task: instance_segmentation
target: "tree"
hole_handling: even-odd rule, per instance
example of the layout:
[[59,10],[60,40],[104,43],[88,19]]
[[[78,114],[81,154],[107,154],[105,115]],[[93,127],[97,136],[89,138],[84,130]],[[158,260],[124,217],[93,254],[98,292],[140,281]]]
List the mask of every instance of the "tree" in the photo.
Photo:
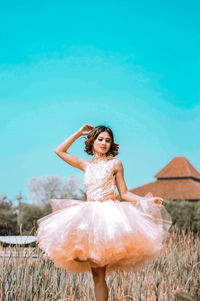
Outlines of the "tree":
[[173,224],[176,224],[178,230],[179,229],[189,229],[194,232],[199,234],[200,228],[200,200],[198,201],[193,202],[185,200],[165,200],[164,204],[167,210],[171,216],[172,218]]
[[17,222],[17,215],[14,211],[13,204],[11,200],[8,200],[7,196],[1,194],[0,197],[0,235],[14,235],[18,233]]
[[38,206],[30,204],[25,203],[21,203],[21,219],[22,229],[23,235],[32,235],[35,231],[32,230],[36,230],[37,226],[37,220],[43,216],[43,214],[42,209]]
[[85,200],[85,192],[79,187],[80,185],[79,181],[77,180],[76,176],[70,176],[67,180],[55,175],[46,175],[46,177],[38,176],[40,177],[35,178],[31,178],[29,179],[28,184],[25,185],[28,189],[29,198],[32,199],[33,203],[36,205],[44,206],[44,205],[48,204],[50,199],[56,199],[54,198],[62,199],[66,198],[73,199],[78,199]]

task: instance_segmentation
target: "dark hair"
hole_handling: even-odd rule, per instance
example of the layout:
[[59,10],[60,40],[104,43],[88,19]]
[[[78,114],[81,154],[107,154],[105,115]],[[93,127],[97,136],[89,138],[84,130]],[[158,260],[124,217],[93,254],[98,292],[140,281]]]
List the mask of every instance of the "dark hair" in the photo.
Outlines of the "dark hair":
[[105,131],[108,132],[109,135],[111,139],[111,143],[110,148],[106,154],[106,156],[110,156],[108,155],[114,156],[118,155],[119,144],[116,144],[114,141],[114,136],[112,130],[108,127],[100,125],[101,126],[97,126],[91,130],[91,131],[87,136],[85,143],[85,149],[84,151],[89,155],[94,155],[93,148],[93,144],[96,139],[100,133]]

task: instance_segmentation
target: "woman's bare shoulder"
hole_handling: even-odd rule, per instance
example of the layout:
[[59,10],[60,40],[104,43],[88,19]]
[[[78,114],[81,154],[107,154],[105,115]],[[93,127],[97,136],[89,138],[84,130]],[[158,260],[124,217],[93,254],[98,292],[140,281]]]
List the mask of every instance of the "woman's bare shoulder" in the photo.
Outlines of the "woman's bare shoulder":
[[114,167],[115,171],[123,169],[123,166],[121,160],[117,158],[112,159],[114,160]]
[[113,159],[116,165],[117,164],[122,164],[121,160],[117,158],[114,157]]

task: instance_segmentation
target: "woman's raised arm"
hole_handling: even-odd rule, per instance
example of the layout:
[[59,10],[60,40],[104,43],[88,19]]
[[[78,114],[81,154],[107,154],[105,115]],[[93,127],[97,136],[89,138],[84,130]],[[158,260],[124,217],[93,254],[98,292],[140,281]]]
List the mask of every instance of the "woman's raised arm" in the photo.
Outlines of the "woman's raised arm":
[[89,160],[84,159],[76,157],[71,154],[67,152],[66,152],[75,140],[76,140],[80,137],[86,135],[88,135],[91,130],[92,130],[93,126],[89,124],[85,124],[77,131],[61,143],[54,151],[57,155],[67,163],[74,167],[82,170],[85,171],[85,168],[88,164]]

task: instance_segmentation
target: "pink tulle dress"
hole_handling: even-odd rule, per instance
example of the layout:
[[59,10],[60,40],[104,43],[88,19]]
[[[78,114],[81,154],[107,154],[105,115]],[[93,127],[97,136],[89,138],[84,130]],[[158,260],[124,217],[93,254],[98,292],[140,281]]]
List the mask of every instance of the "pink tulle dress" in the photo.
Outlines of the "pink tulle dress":
[[106,266],[106,273],[107,275],[114,271],[127,270],[138,270],[145,264],[156,257],[159,254],[168,235],[168,231],[172,223],[171,218],[167,211],[163,205],[156,205],[151,199],[152,195],[148,194],[139,202],[137,206],[130,202],[122,201],[117,200],[115,192],[116,185],[113,170],[115,157],[108,157],[105,159],[95,160],[90,162],[85,171],[84,176],[84,183],[87,195],[87,201],[66,199],[51,199],[52,213],[38,220],[38,229],[36,234],[38,246],[44,251],[45,256],[53,260],[54,264],[70,273],[79,272],[91,271],[91,267]]

